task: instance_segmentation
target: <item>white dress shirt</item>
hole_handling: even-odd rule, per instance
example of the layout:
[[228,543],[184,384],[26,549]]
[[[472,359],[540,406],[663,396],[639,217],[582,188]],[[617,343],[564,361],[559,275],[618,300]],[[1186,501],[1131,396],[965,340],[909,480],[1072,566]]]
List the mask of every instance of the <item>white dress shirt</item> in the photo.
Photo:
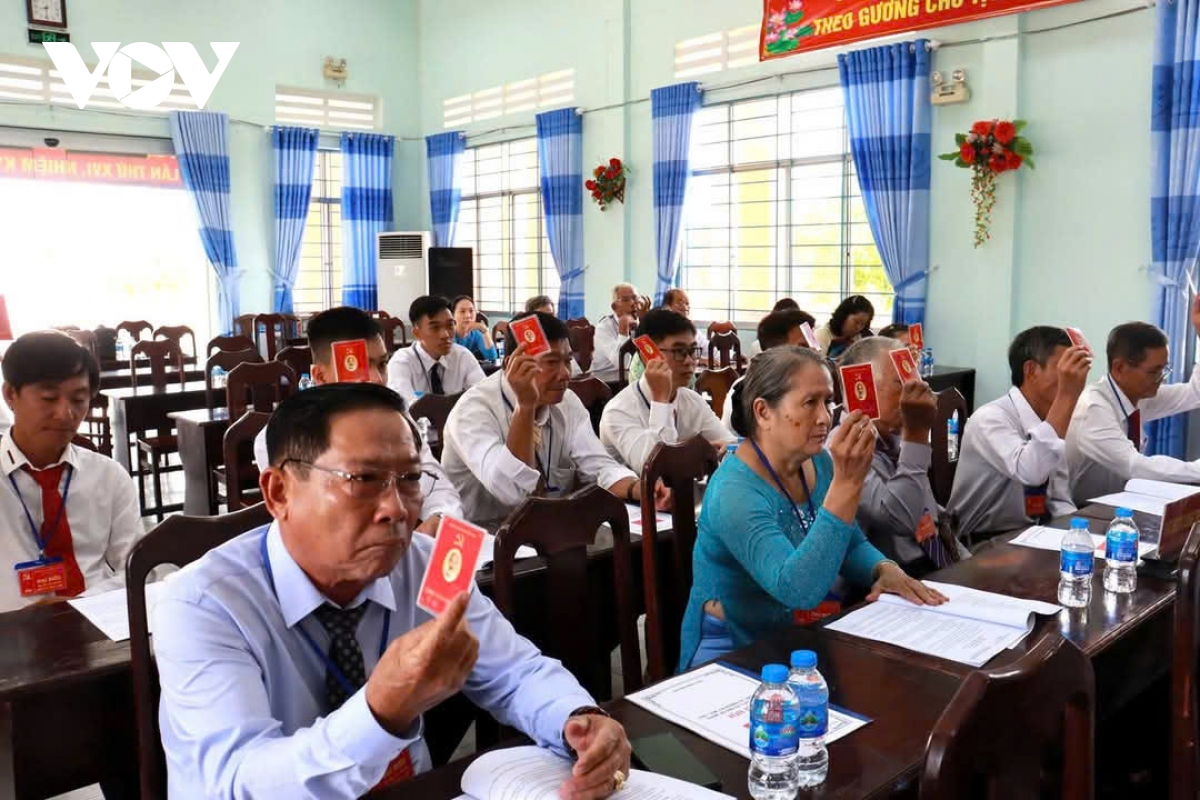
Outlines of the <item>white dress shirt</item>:
[[451,413],[446,426],[442,465],[461,496],[466,516],[470,521],[483,524],[503,519],[538,488],[545,472],[545,496],[563,496],[582,485],[597,484],[606,489],[624,478],[636,477],[631,471],[611,457],[593,431],[589,413],[572,391],[567,391],[561,404],[539,407],[535,419],[536,426],[541,429],[541,443],[536,455],[541,469],[530,467],[511,453],[506,444],[516,395],[502,371],[484,380],[460,399]]
[[620,349],[630,338],[628,334],[620,335],[618,321],[612,313],[601,318],[596,325],[593,359],[590,372],[600,380],[610,383],[619,381],[619,369]]
[[744,376],[740,376],[731,385],[727,393],[724,401],[721,420],[726,427],[736,436],[736,432],[733,428],[731,419],[735,394],[735,390],[744,379]]
[[[66,518],[70,527],[74,555],[85,581],[85,595],[101,593],[124,585],[126,557],[135,544],[145,533],[141,520],[135,484],[131,476],[110,458],[70,444],[57,464],[65,463],[71,466],[64,473],[59,492],[65,488],[68,473],[71,479],[66,498]],[[0,583],[0,612],[12,611],[42,600],[44,596],[21,597],[14,565],[35,560],[40,556],[26,513],[26,509],[40,531],[43,521],[41,490],[34,478],[21,468],[29,462],[7,430],[0,438],[0,463],[4,485],[0,490],[0,572],[6,573]]]
[[419,341],[406,348],[398,349],[388,363],[388,386],[398,393],[410,407],[423,394],[432,392],[430,372],[435,363],[440,364],[443,394],[450,395],[457,394],[471,388],[485,377],[479,362],[471,352],[460,345],[454,344],[447,355],[435,361],[425,350]]
[[[330,646],[330,635],[311,613],[328,601],[291,557],[274,522],[244,534],[213,550],[166,581],[153,613],[154,647],[162,689],[159,719],[168,772],[168,795],[173,798],[358,798],[376,785],[393,759],[407,749],[417,774],[432,767],[420,720],[396,737],[383,728],[368,706],[364,686],[331,712],[327,699],[325,654]],[[558,661],[544,657],[473,585],[465,622],[479,641],[478,657],[463,689],[465,696],[501,721],[564,756],[562,729],[571,712],[596,703]],[[417,534],[393,571],[368,586],[347,607],[368,604],[357,631],[366,676],[372,674],[386,645],[433,618],[414,604],[435,542],[433,538]]]
[[698,435],[711,442],[726,443],[735,439],[716,416],[706,401],[698,393],[686,388],[678,388],[674,402],[660,403],[651,400],[651,389],[644,377],[619,392],[606,404],[600,423],[600,439],[614,459],[621,461],[639,475],[655,446],[661,442],[674,444],[687,441]]
[[[420,449],[420,469],[435,476],[423,475],[421,481],[421,489],[423,500],[421,511],[422,520],[428,519],[437,514],[463,519],[462,504],[457,491],[434,456],[427,442],[423,440]],[[263,470],[269,462],[265,426],[256,436],[254,442],[254,455],[256,464]]]
[[11,413],[4,402],[0,401],[0,433],[3,433],[10,429],[12,425]]
[[1035,523],[1025,512],[1025,490],[1046,484],[1046,510],[1052,517],[1075,513],[1076,506],[1071,502],[1065,443],[1050,424],[1037,416],[1018,387],[1012,387],[1006,395],[981,407],[972,414],[962,437],[956,474],[948,508],[959,515],[960,535],[1018,529]]
[[[1127,436],[1127,420],[1135,407],[1110,377],[1106,375],[1085,389],[1077,403],[1067,435],[1066,450],[1073,499],[1077,505],[1082,505],[1092,498],[1122,489],[1131,477],[1184,483],[1200,483],[1200,461],[1189,462],[1162,455],[1144,456]],[[1188,384],[1162,385],[1155,397],[1143,400],[1137,406],[1143,423],[1200,408],[1200,370],[1195,370]]]

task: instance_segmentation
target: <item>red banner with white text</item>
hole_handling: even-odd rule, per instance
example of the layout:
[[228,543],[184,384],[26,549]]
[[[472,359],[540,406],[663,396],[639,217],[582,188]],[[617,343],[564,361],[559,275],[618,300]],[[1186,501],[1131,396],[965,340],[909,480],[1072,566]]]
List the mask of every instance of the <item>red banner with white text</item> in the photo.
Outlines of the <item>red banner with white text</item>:
[[176,156],[168,155],[129,156],[82,152],[73,152],[56,149],[0,149],[0,178],[95,182],[112,184],[162,188],[183,188]]
[[900,33],[938,27],[1073,2],[1078,0],[763,0],[763,18],[760,36],[759,53],[761,61]]

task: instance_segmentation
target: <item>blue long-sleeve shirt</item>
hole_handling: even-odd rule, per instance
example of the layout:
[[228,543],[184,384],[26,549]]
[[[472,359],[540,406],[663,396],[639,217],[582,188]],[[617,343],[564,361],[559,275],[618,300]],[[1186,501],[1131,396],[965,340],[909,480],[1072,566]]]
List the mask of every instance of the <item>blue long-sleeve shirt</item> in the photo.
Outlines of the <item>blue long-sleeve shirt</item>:
[[[368,706],[364,686],[335,711],[326,713],[325,662],[297,628],[306,632],[323,652],[329,648],[330,637],[311,613],[326,601],[289,554],[274,523],[239,536],[169,579],[153,612],[155,651],[162,687],[159,717],[171,798],[358,798],[377,784],[392,760],[407,748],[416,773],[431,767],[420,719],[398,737],[384,730]],[[515,630],[487,598],[474,587],[465,618],[480,644],[478,659],[464,687],[465,695],[502,721],[563,754],[562,729],[571,710],[596,704],[559,662],[545,657]],[[367,675],[378,664],[382,646],[432,618],[414,603],[435,540],[418,534],[394,571],[370,584],[349,606],[369,603],[357,630]],[[264,536],[271,569],[269,575],[262,556]]]
[[455,343],[464,347],[479,359],[487,361],[494,361],[497,357],[497,351],[495,346],[487,347],[483,333],[477,329],[472,329],[465,337],[461,337],[455,334]]
[[693,584],[682,625],[680,671],[688,667],[699,645],[704,603],[711,599],[720,601],[734,646],[740,647],[792,623],[794,609],[814,609],[826,596],[840,573],[857,585],[870,585],[875,566],[885,557],[869,543],[856,523],[847,523],[821,507],[833,476],[833,462],[824,449],[813,458],[817,478],[811,494],[816,517],[810,515],[804,502],[797,504],[808,528],[807,535],[789,502],[773,484],[763,479],[734,454],[725,458],[706,489],[693,556]]

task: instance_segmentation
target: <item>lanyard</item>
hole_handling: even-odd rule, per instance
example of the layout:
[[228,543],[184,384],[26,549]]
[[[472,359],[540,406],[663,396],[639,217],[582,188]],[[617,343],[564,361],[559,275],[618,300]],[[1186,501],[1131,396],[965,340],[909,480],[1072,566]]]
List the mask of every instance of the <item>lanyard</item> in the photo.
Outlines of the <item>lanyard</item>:
[[[432,380],[430,374],[430,370],[440,362],[434,360],[429,370],[425,370],[423,360],[415,342],[411,349],[416,357],[420,368],[419,371],[423,376],[428,389],[428,393],[433,394]],[[444,388],[445,376],[448,375],[448,371],[444,367],[443,382],[443,390]],[[409,363],[410,375],[412,366],[410,361]]]
[[1117,402],[1121,412],[1126,420],[1137,410],[1136,403],[1133,411],[1127,413],[1125,410],[1125,406],[1119,395],[1110,375],[1106,375],[1106,380],[1107,380],[1113,395]]
[[40,559],[45,557],[45,546],[49,539],[58,529],[62,521],[66,506],[74,470],[68,465],[67,476],[62,496],[62,501],[53,525],[48,530],[47,539],[43,539],[22,496],[13,474],[9,474],[9,480],[17,497],[21,504],[30,527],[35,542],[38,548]]
[[[313,651],[324,663],[327,669],[334,677],[348,696],[354,694],[360,687],[354,687],[348,679],[327,654],[303,628],[297,624],[296,628]],[[261,540],[260,549],[262,561],[273,590],[275,590],[274,579],[267,546],[267,535],[265,532]],[[385,608],[379,651],[379,659],[382,659],[388,644],[388,635],[390,627],[390,610]]]
[[[793,511],[807,534],[808,526],[804,520],[796,503],[765,455],[752,436],[748,440],[755,451],[762,464],[774,480],[780,490],[792,505]],[[816,513],[803,468],[800,468],[800,477],[806,496],[806,505],[811,518],[815,519]]]
[[[551,480],[550,471],[542,461],[540,452],[535,451],[535,459],[537,463],[537,469],[544,479],[546,492],[558,492],[559,488],[551,485]],[[547,459],[552,465],[553,461],[553,446],[554,428],[548,417],[547,420],[548,438]],[[510,413],[515,413],[515,408],[505,392],[501,388],[501,396]]]
[[[633,384],[636,390],[647,410],[651,410],[651,403],[645,396],[640,387],[639,383]],[[672,405],[672,416],[673,422],[678,423],[677,416],[677,412],[672,403],[668,405]]]

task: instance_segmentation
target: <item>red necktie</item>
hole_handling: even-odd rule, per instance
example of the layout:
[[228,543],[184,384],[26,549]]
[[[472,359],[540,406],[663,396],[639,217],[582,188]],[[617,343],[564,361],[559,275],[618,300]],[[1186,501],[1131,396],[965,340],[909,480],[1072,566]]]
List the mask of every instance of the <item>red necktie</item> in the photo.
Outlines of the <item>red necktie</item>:
[[74,597],[85,590],[85,581],[74,554],[72,536],[67,515],[62,507],[63,500],[59,487],[66,465],[61,464],[44,470],[36,471],[26,466],[26,470],[41,487],[43,519],[41,537],[44,543],[44,555],[49,558],[57,557],[62,558],[66,570],[67,588],[57,593],[61,596]]
[[1136,409],[1127,417],[1127,435],[1134,445],[1136,449],[1140,451],[1142,436],[1140,410]]

